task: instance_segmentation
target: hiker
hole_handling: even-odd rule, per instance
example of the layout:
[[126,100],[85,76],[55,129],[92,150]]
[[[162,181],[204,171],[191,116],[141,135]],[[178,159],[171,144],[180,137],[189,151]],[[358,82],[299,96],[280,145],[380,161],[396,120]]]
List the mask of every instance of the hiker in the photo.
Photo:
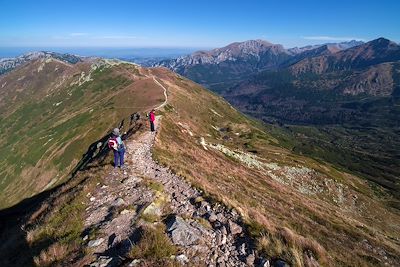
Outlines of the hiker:
[[155,113],[154,115],[155,109],[152,109],[149,114],[149,118],[150,124],[151,132],[154,132],[155,130],[155,124],[154,126],[155,120]]
[[130,120],[130,124],[131,126],[134,122],[136,125],[136,123],[140,118],[140,114],[136,112],[132,114],[131,113]]
[[118,128],[114,128],[112,133],[112,137],[109,139],[108,144],[109,148],[113,150],[114,154],[114,167],[117,168],[117,167],[124,168],[124,161],[125,145],[122,140],[121,137],[120,132]]

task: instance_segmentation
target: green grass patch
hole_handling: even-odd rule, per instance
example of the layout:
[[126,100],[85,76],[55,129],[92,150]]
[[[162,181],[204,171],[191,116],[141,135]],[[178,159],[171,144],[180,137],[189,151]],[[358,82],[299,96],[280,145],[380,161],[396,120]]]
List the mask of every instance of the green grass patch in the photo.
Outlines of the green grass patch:
[[35,242],[46,239],[52,240],[56,240],[62,243],[80,243],[81,241],[80,235],[84,229],[84,220],[83,215],[85,211],[86,206],[83,201],[84,201],[84,196],[81,194],[75,198],[70,202],[65,204],[57,211],[53,211],[51,215],[43,226],[39,228],[35,238]]
[[128,256],[133,259],[140,259],[153,260],[157,261],[159,260],[163,260],[177,253],[177,248],[173,245],[171,241],[168,237],[165,232],[165,226],[162,224],[159,224],[150,226],[147,225],[142,227],[140,231],[140,238],[139,242],[135,245],[129,253]]
[[159,192],[163,192],[164,188],[162,184],[158,182],[151,179],[145,179],[145,185],[154,191]]

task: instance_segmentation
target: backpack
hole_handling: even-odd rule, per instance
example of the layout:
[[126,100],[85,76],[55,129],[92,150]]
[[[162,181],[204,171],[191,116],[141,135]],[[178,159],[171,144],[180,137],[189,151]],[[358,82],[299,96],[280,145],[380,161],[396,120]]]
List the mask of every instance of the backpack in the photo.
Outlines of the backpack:
[[117,138],[110,138],[108,141],[108,147],[111,149],[118,150],[118,143],[116,139]]

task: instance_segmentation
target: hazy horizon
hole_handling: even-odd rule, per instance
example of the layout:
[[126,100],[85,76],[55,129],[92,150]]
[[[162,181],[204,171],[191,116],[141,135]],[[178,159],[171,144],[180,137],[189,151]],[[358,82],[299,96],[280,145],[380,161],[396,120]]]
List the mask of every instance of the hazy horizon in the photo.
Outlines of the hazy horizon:
[[[202,50],[211,50],[219,47],[171,47],[153,46],[141,47],[127,46],[115,47],[85,46],[55,46],[51,47],[45,46],[27,46],[5,47],[0,46],[0,58],[12,58],[31,52],[44,51],[74,54],[81,56],[115,57],[119,58],[130,57],[144,58],[167,57],[172,58]],[[320,41],[312,45],[319,45],[331,43],[336,43],[347,42],[349,41],[336,41],[338,42],[320,40]],[[288,47],[284,46],[287,50],[294,47],[303,47],[300,45]],[[240,40],[236,42],[242,42],[248,40]],[[231,44],[228,43],[220,47],[222,47]],[[372,41],[370,40],[362,40],[365,42]]]
[[186,48],[158,47],[0,47],[0,58],[13,58],[31,52],[45,51],[61,53],[67,53],[82,56],[114,57],[120,58],[129,57],[147,58],[148,57],[174,57],[182,55],[189,54],[196,51],[209,48],[192,48],[188,47]]
[[341,0],[330,2],[309,0],[287,4],[282,2],[254,0],[249,3],[238,1],[186,1],[182,0],[138,2],[120,0],[112,3],[108,1],[61,1],[55,2],[47,0],[27,1],[3,1],[0,5],[3,13],[0,19],[0,46],[7,47],[185,47],[208,48],[220,47],[233,42],[254,39],[262,39],[288,47],[312,45],[320,43],[339,42],[353,40],[371,40],[382,36],[396,42],[400,42],[400,37],[398,11],[400,7],[400,2],[387,0],[382,2],[349,1]]

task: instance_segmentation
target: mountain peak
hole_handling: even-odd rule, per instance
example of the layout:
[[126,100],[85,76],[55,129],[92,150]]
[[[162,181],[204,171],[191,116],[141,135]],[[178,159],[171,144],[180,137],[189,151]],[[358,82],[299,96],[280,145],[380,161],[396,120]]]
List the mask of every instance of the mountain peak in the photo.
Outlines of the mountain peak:
[[254,44],[265,45],[269,46],[274,45],[274,44],[268,41],[261,39],[256,39],[252,40],[248,40],[240,43],[245,44]]
[[370,42],[392,42],[388,39],[383,37],[379,37],[379,38],[373,40]]
[[359,40],[354,40],[355,39],[348,41],[339,43],[342,44],[346,44],[359,45],[364,43],[363,41]]
[[274,46],[279,46],[283,48],[281,45],[277,45],[267,41],[259,39],[254,39],[256,40],[248,40],[241,42],[236,42],[229,44],[226,47],[218,48],[211,51],[218,51],[216,52],[224,51],[232,49],[236,49],[238,54],[239,53],[243,53],[252,52],[258,53],[263,51],[264,50]]
[[367,43],[368,44],[375,46],[398,46],[398,44],[386,38],[382,37],[375,39]]

